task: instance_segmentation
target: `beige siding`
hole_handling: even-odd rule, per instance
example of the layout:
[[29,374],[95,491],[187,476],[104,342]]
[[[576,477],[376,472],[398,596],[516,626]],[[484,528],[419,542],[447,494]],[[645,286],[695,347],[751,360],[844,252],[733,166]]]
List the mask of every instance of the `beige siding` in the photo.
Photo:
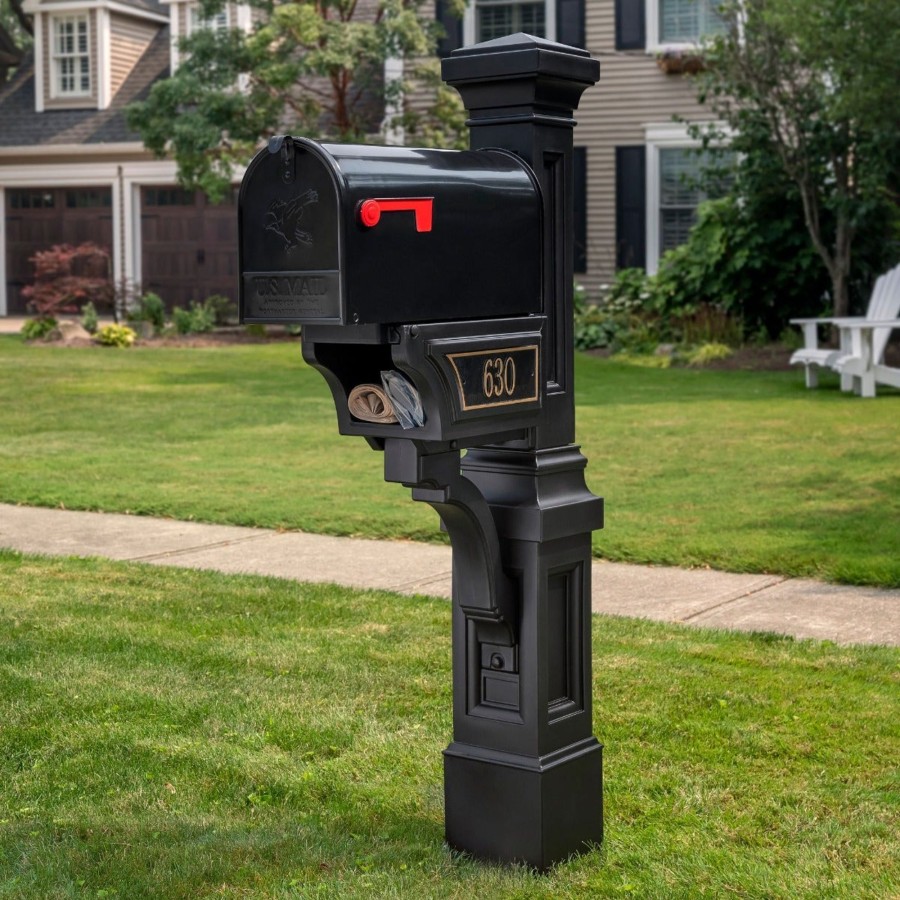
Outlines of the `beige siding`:
[[614,0],[587,0],[587,48],[601,61],[601,81],[586,92],[577,114],[579,125],[575,133],[576,144],[588,147],[588,273],[577,277],[588,287],[591,297],[596,296],[599,285],[609,282],[615,272],[615,146],[645,144],[645,125],[668,123],[677,115],[693,121],[709,120],[709,113],[697,105],[691,79],[680,75],[669,75],[660,71],[653,55],[640,51],[615,52]]
[[[53,15],[43,13],[42,44],[41,51],[44,89],[44,103],[46,109],[55,109],[96,108],[98,103],[98,60],[97,15],[96,10],[88,10],[88,31],[90,62],[91,94],[89,96],[73,98],[53,98],[54,89],[52,57],[53,25]],[[76,14],[66,12],[58,15]]]
[[[588,183],[588,271],[576,277],[588,288],[591,297],[597,297],[600,285],[608,283],[615,273],[615,146],[644,144],[646,125],[671,123],[676,115],[695,121],[709,119],[708,113],[697,104],[690,77],[662,73],[657,66],[654,55],[641,51],[616,52],[614,0],[586,0],[586,33],[588,50],[601,62],[601,79],[598,85],[586,91],[576,115],[579,124],[575,132],[575,144],[587,148]],[[433,93],[415,84],[406,102],[413,111],[422,112],[431,102]],[[422,9],[434,7],[429,2]]]
[[110,46],[111,90],[113,98],[157,33],[159,26],[115,13],[110,13]]

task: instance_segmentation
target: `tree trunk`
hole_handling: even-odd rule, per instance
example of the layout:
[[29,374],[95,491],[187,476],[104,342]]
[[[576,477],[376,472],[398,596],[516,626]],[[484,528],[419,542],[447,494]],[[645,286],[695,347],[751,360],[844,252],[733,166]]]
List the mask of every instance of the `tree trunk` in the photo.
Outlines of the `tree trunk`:
[[833,308],[833,316],[838,317],[846,317],[849,313],[849,297],[848,272],[842,267],[835,267],[831,274],[832,278]]

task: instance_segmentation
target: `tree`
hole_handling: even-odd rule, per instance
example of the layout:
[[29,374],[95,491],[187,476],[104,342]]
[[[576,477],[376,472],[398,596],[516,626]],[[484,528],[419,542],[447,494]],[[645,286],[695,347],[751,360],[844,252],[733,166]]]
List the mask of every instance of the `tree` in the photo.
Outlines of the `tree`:
[[870,235],[875,222],[884,227],[889,207],[896,210],[898,173],[900,169],[900,117],[896,112],[896,85],[900,80],[900,5],[894,0],[740,0],[725,12],[730,30],[710,43],[706,55],[707,70],[698,80],[699,96],[733,132],[731,147],[747,159],[756,152],[771,152],[799,195],[810,240],[829,275],[834,316],[848,314],[854,249],[861,235]]
[[20,48],[29,44],[33,35],[33,25],[31,16],[25,13],[22,4],[22,0],[0,0],[0,27],[4,27]]
[[75,246],[67,244],[55,245],[48,250],[38,252],[28,260],[34,263],[34,283],[23,288],[21,293],[28,301],[28,305],[40,318],[53,318],[62,313],[76,312],[80,307],[89,302],[97,306],[109,305],[113,301],[114,290],[111,278],[111,266],[109,250],[90,242]]
[[[246,163],[264,137],[287,132],[354,142],[378,131],[387,102],[397,107],[404,88],[399,81],[384,85],[384,61],[390,57],[420,58],[432,56],[439,31],[438,23],[423,13],[424,0],[249,0],[254,23],[250,30],[202,28],[180,42],[182,62],[173,76],[153,86],[147,100],[129,107],[128,122],[141,133],[147,147],[158,155],[172,154],[178,166],[180,180],[188,187],[199,187],[214,197],[221,196],[231,181],[233,165]],[[223,8],[222,0],[202,0],[202,15],[210,19]]]

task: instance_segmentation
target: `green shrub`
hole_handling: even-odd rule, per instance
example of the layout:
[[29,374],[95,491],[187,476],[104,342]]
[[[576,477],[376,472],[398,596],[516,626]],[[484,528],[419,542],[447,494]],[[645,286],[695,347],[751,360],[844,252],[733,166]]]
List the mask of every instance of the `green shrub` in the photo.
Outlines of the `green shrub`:
[[575,302],[575,344],[577,349],[607,348],[614,352],[626,349],[637,352],[652,351],[661,339],[655,316],[644,314],[641,308],[644,299],[641,288],[645,276],[642,270],[630,269],[618,273],[623,289],[611,291],[599,305],[587,304],[583,289],[576,285]]
[[237,307],[229,298],[222,295],[215,294],[206,298],[203,305],[213,316],[215,325],[225,325],[231,322],[236,321],[238,313]]
[[20,333],[26,341],[33,341],[42,339],[52,331],[57,325],[57,320],[52,317],[36,317],[25,322],[22,327]]
[[127,326],[116,324],[107,324],[98,330],[94,338],[96,342],[104,346],[123,348],[131,347],[136,339],[136,332]]
[[690,351],[686,357],[687,365],[693,367],[700,367],[715,361],[725,359],[731,356],[732,352],[731,348],[724,344],[720,343],[704,343]]
[[815,252],[808,249],[804,231],[789,217],[762,220],[750,218],[746,206],[731,196],[703,203],[698,209],[697,220],[686,243],[663,254],[656,275],[647,275],[640,270],[625,270],[618,272],[610,296],[640,302],[644,316],[658,316],[664,339],[690,343],[700,340],[737,344],[744,338],[762,333],[767,340],[777,338],[791,317],[819,315],[828,306],[824,294],[828,279]]
[[98,326],[98,316],[96,308],[93,303],[89,301],[82,308],[81,323],[85,330],[92,334],[96,333]]
[[156,293],[149,292],[140,297],[134,308],[129,311],[128,320],[135,322],[150,322],[156,332],[161,332],[165,327],[166,314],[164,301]]
[[173,310],[172,319],[177,333],[183,335],[208,332],[215,327],[215,311],[205,303],[199,303],[195,301],[191,301],[189,308],[185,309],[176,306]]

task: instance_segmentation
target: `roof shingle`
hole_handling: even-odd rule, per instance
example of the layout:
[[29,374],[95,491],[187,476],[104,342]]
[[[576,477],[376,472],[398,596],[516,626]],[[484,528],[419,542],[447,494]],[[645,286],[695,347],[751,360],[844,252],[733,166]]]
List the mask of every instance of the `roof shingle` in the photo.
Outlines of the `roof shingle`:
[[13,78],[0,92],[0,147],[31,147],[39,145],[138,142],[141,136],[127,128],[123,109],[132,102],[146,97],[153,83],[169,75],[170,47],[169,27],[163,26],[106,109],[46,110],[40,113],[35,111],[34,57],[31,53],[23,60]]

